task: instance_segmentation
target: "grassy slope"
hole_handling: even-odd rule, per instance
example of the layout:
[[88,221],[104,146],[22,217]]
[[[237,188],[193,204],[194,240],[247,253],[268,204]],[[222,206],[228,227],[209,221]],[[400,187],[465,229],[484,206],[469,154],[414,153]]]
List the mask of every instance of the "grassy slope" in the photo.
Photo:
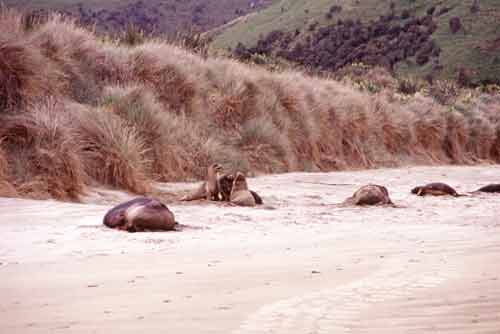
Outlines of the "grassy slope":
[[[433,6],[453,8],[449,12],[437,18],[438,28],[433,37],[442,49],[440,60],[445,67],[442,77],[452,77],[456,66],[466,66],[476,71],[479,77],[483,79],[500,77],[500,48],[487,50],[483,48],[496,39],[500,38],[500,2],[496,0],[481,0],[481,11],[475,14],[470,13],[472,1],[450,0],[435,1],[419,0],[400,0],[395,2],[397,12],[407,7],[419,15],[424,15],[427,9]],[[341,18],[359,18],[365,22],[387,13],[390,1],[370,0],[339,0],[335,1],[321,0],[310,1],[302,0],[281,0],[264,10],[230,27],[217,36],[213,47],[221,48],[234,47],[239,41],[249,46],[255,44],[260,35],[266,34],[273,30],[284,30],[291,31],[297,29],[304,30],[311,22],[318,21],[321,26]],[[429,71],[430,64],[423,68],[401,63],[397,70],[402,73],[425,74]],[[460,17],[466,32],[461,31],[456,34],[451,33],[449,27],[449,19],[454,16]],[[341,13],[335,14],[332,21],[326,19],[325,14],[334,3],[344,7]]]

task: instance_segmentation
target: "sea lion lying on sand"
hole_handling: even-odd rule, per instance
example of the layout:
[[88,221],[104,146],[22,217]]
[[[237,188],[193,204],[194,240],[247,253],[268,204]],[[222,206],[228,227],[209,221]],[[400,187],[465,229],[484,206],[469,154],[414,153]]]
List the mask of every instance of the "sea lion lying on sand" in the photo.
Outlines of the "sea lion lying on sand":
[[234,178],[233,184],[230,196],[230,202],[237,205],[242,206],[250,206],[252,207],[256,205],[256,201],[253,194],[249,191],[245,176],[241,172],[237,172]]
[[500,184],[490,184],[483,187],[482,187],[475,191],[475,192],[479,192],[496,193],[500,193]]
[[448,195],[456,197],[465,196],[465,195],[458,194],[456,190],[450,186],[444,183],[436,182],[438,183],[430,183],[423,186],[418,186],[412,189],[411,193],[421,196],[431,195],[434,196],[443,196]]
[[162,202],[154,198],[140,197],[116,206],[107,212],[102,223],[108,227],[132,232],[149,231],[167,231],[174,230],[177,224],[173,214]]
[[369,184],[361,187],[350,197],[344,201],[344,204],[353,205],[365,206],[366,205],[394,205],[389,196],[387,188],[383,186],[373,184]]
[[214,163],[207,168],[207,180],[200,185],[194,192],[181,198],[181,201],[190,201],[202,199],[212,200],[216,201],[220,200],[219,195],[219,179],[223,170],[222,166],[216,163]]

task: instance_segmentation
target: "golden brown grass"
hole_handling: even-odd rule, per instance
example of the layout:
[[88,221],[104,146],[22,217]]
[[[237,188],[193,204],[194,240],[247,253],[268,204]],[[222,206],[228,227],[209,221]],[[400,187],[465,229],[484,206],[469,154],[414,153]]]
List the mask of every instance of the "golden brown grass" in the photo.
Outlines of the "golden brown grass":
[[170,126],[171,121],[168,117],[171,110],[162,106],[157,100],[151,91],[143,87],[136,86],[128,87],[119,87],[113,86],[106,88],[103,99],[104,103],[108,106],[109,110],[120,117],[130,127],[136,130],[137,134],[148,148],[144,153],[147,159],[151,161],[151,177],[156,180],[161,181],[169,181],[182,179],[186,177],[186,167],[183,160],[187,160],[185,156],[186,153],[180,145],[176,142],[170,142],[166,131]]
[[[0,111],[3,116],[0,131],[0,180],[10,183],[21,196],[77,199],[87,185],[105,185],[139,193],[151,191],[151,181],[172,181],[203,178],[207,165],[213,162],[223,163],[230,170],[254,172],[321,171],[352,168],[368,168],[414,164],[464,164],[480,162],[500,162],[500,98],[477,91],[455,90],[454,85],[440,84],[431,92],[412,91],[410,95],[399,92],[397,81],[386,72],[376,69],[368,72],[369,85],[360,78],[350,83],[309,76],[298,72],[270,72],[254,65],[245,65],[230,59],[204,58],[160,40],[150,40],[131,45],[103,39],[60,16],[54,16],[31,31],[23,31],[18,13],[4,11],[0,17],[0,80],[8,84],[0,87]],[[49,103],[36,103],[50,96]]]
[[0,196],[5,197],[11,197],[17,195],[16,191],[12,185],[9,180],[8,173],[8,162],[6,154],[4,150],[3,150],[0,145]]
[[86,173],[99,183],[128,190],[137,193],[146,193],[149,189],[149,183],[146,175],[150,169],[151,162],[147,159],[146,153],[148,149],[135,128],[130,126],[110,110],[105,107],[99,109],[82,111],[77,114],[72,121],[72,133],[75,138],[76,145],[80,150]]
[[20,195],[36,198],[47,198],[51,197],[63,200],[77,200],[79,195],[83,192],[85,177],[83,166],[78,153],[78,148],[73,141],[72,136],[67,129],[68,121],[62,106],[51,99],[43,103],[33,106],[30,112],[17,115],[11,115],[3,116],[1,120],[2,124],[0,131],[1,144],[9,163],[10,180]]
[[53,67],[51,63],[47,62],[41,53],[39,49],[32,47],[28,37],[24,32],[22,26],[22,16],[12,10],[0,9],[0,112],[7,109],[14,111],[27,106],[31,103],[49,95],[55,95],[59,93],[60,89],[60,80],[63,74]]

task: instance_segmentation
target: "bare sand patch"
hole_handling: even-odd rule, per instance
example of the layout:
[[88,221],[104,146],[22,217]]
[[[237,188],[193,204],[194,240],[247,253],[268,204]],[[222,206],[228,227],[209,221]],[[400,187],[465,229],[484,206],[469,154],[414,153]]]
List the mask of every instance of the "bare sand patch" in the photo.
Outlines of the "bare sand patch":
[[[82,204],[0,198],[0,278],[0,331],[7,333],[99,333],[118,332],[249,333],[497,333],[500,326],[500,269],[497,264],[500,256],[500,196],[488,194],[457,198],[421,198],[410,194],[411,188],[422,182],[445,181],[461,192],[472,191],[485,184],[499,181],[500,166],[480,166],[476,167],[424,167],[316,174],[296,173],[250,178],[249,183],[274,209],[227,207],[195,203],[178,205],[174,200],[169,205],[180,223],[199,227],[181,232],[127,234],[101,227],[102,217],[112,204],[129,197],[125,194],[99,190]],[[386,185],[394,202],[404,208],[360,208],[336,206],[366,182]],[[169,192],[187,191],[193,184],[161,184]]]

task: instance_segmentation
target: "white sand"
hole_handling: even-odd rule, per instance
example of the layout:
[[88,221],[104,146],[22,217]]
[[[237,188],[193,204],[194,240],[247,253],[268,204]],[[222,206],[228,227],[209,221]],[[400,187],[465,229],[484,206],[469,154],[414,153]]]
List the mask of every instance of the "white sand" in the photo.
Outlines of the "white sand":
[[[181,232],[130,234],[101,227],[102,216],[112,205],[74,204],[0,198],[0,333],[301,333],[500,333],[500,195],[479,195],[456,198],[415,197],[408,192],[412,187],[425,182],[445,181],[463,193],[488,183],[500,183],[500,166],[479,167],[425,167],[322,174],[286,174],[249,179],[249,183],[275,210],[174,203],[169,206],[180,223],[200,227]],[[405,208],[348,208],[335,206],[365,183],[378,183],[388,186],[394,202]],[[189,184],[166,184],[163,189],[175,191],[194,187]],[[99,203],[119,195],[110,192],[102,197],[89,197],[88,202]],[[353,185],[329,186],[316,183],[344,183]]]

